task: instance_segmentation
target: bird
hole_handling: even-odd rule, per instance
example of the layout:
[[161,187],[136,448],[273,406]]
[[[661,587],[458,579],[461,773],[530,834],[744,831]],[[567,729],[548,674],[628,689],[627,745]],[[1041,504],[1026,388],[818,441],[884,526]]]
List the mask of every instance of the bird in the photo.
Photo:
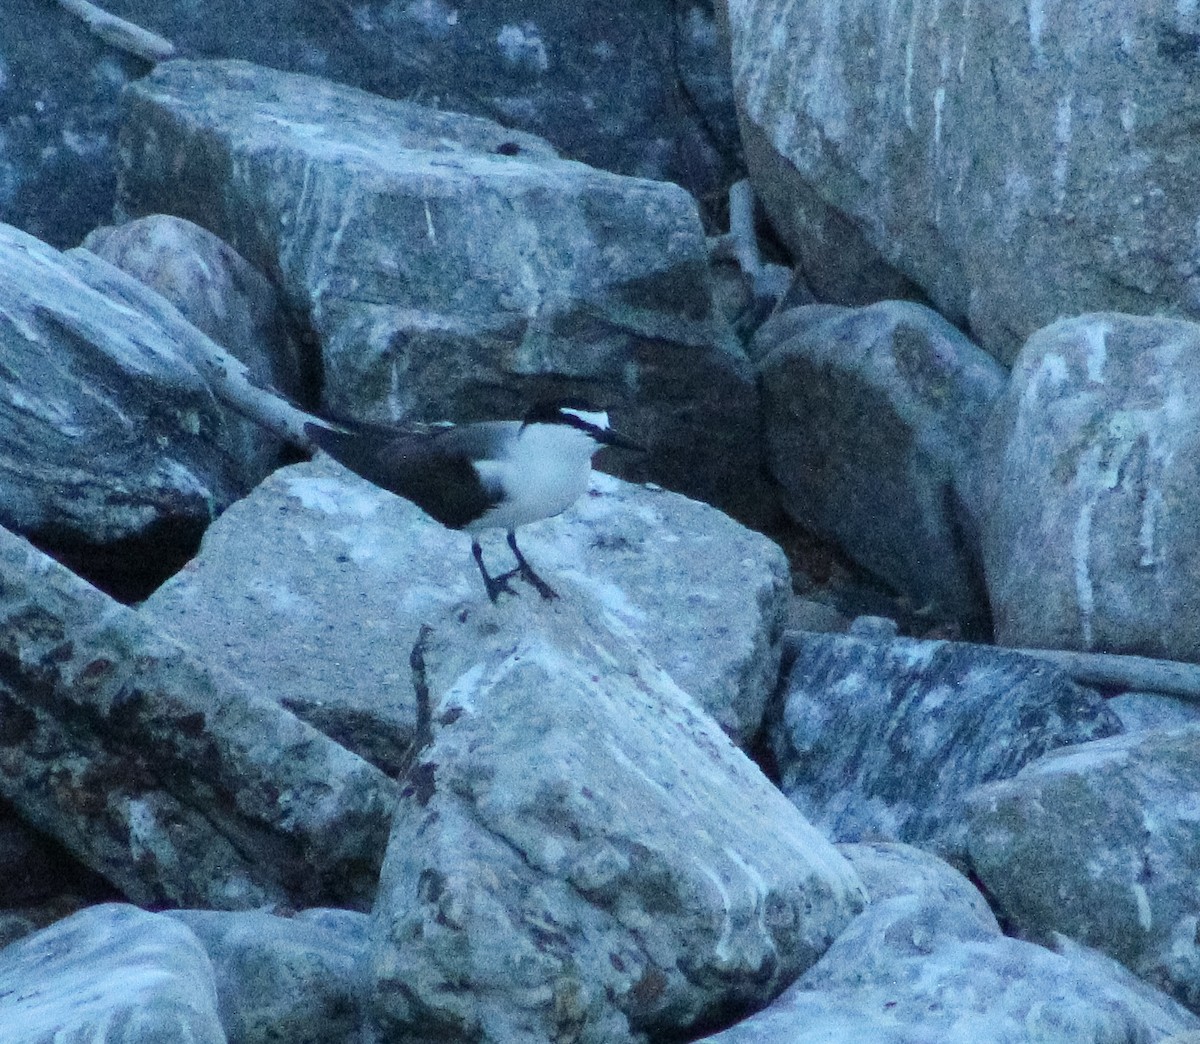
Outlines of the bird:
[[[340,464],[375,485],[411,501],[445,527],[470,533],[472,552],[491,602],[496,603],[501,593],[516,594],[508,582],[516,575],[547,600],[558,598],[557,592],[535,572],[516,543],[517,527],[562,513],[587,490],[593,455],[605,446],[645,452],[645,448],[610,428],[607,412],[576,399],[536,402],[521,420],[504,420],[411,428],[337,420],[303,425],[310,441]],[[492,577],[485,564],[478,533],[490,529],[504,529],[517,568]]]

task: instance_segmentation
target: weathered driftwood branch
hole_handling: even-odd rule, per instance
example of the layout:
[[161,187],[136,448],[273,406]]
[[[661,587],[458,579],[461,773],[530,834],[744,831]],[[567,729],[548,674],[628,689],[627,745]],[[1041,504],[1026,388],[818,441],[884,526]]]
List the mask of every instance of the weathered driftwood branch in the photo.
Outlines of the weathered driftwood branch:
[[[1128,655],[1058,650],[1020,648],[1005,646],[984,646],[998,651],[1017,654],[1050,663],[1081,684],[1113,690],[1150,692],[1200,702],[1200,664]],[[784,633],[784,664],[789,663],[797,654],[805,632],[797,630]],[[865,640],[888,641],[892,636],[857,635]]]
[[169,40],[106,12],[86,0],[55,0],[61,7],[81,19],[92,33],[110,45],[151,62],[156,62],[170,58],[175,54],[175,47]]
[[1200,664],[1195,664],[1136,656],[1057,650],[1012,648],[1006,650],[1053,663],[1076,680],[1084,684],[1114,689],[1147,691],[1200,701]]
[[195,337],[180,339],[177,347],[200,372],[216,398],[238,413],[296,446],[312,451],[316,449],[304,431],[305,422],[327,423],[298,408],[276,393],[259,387],[251,381],[246,366],[211,339],[197,332]]

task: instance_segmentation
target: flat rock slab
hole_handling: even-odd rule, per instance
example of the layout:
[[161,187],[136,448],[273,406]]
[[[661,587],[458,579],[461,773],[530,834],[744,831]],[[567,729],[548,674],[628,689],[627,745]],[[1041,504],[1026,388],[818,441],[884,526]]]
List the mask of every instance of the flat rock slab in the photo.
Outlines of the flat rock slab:
[[189,910],[168,914],[195,932],[211,961],[221,1022],[233,1044],[254,1044],[285,1040],[289,1044],[328,1044],[358,1040],[362,1019],[362,970],[367,949],[368,915],[344,910],[314,910],[290,919],[256,911],[232,912]]
[[1194,1010],[1200,1009],[1200,946],[1197,942],[1200,908],[1195,871],[1200,864],[1200,725],[1171,730],[1135,733],[1056,752],[1028,766],[1016,778],[982,788],[973,795],[969,809],[970,864],[1004,917],[1029,938],[1046,939],[1059,932],[1113,956],[1146,980],[1172,993]]
[[862,887],[848,865],[677,686],[638,650],[565,600],[557,603],[510,603],[442,613],[426,635],[423,658],[430,699],[432,741],[420,751],[402,791],[373,918],[373,1014],[381,1039],[451,1039],[513,1043],[564,1039],[590,1044],[682,1033],[701,1021],[765,1003],[825,950],[863,903]]
[[[415,719],[407,656],[421,623],[450,606],[487,603],[466,535],[446,530],[405,500],[381,491],[326,459],[281,470],[221,517],[206,534],[199,557],[145,602],[141,611],[165,631],[389,771],[399,769],[411,743]],[[768,693],[776,683],[789,582],[786,561],[778,546],[705,505],[593,472],[591,491],[562,516],[521,529],[521,545],[532,563],[564,596],[636,635],[663,668],[735,737],[747,741],[758,729]],[[485,553],[494,573],[508,568],[512,557],[500,535],[484,535]],[[518,583],[519,607],[538,600],[534,590]]]
[[225,672],[205,665],[135,612],[113,601],[12,533],[0,532],[0,792],[30,821],[139,903],[238,909],[280,903],[305,906],[331,902],[362,906],[371,902],[396,788],[382,773],[264,697],[255,694]]
[[791,632],[796,656],[768,729],[784,791],[810,819],[839,841],[898,840],[929,847],[957,861],[966,855],[965,801],[978,784],[1015,775],[1022,767],[1052,749],[1119,733],[1122,725],[1095,692],[1076,685],[1055,668],[1014,653],[969,644],[902,639],[871,641],[846,636]]
[[393,101],[330,83],[237,62],[164,62],[128,91],[119,195],[122,214],[172,213],[203,224],[278,281],[297,327],[311,331],[322,352],[324,407],[334,414],[377,420],[464,421],[524,414],[533,399],[574,394],[602,403],[649,448],[649,454],[616,464],[627,478],[651,479],[751,519],[770,517],[773,497],[759,466],[758,395],[751,365],[713,302],[706,241],[695,201],[678,185],[616,175],[557,158],[546,142],[484,120]]
[[89,908],[0,951],[0,1044],[57,1044],[64,1041],[87,1041],[96,1044],[227,1044],[218,1015],[212,965],[192,931],[166,916],[146,913],[133,906],[111,904]]

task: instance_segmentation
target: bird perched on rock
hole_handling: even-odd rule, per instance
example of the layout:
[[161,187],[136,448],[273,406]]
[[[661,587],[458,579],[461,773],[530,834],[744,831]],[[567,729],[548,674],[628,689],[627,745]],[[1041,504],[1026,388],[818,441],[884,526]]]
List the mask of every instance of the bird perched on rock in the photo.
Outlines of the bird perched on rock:
[[[605,445],[634,450],[644,449],[610,429],[607,414],[576,402],[537,403],[522,420],[484,422],[409,430],[385,425],[335,422],[305,424],[304,431],[313,443],[345,467],[378,486],[411,501],[444,526],[472,534],[472,552],[492,602],[503,592],[515,594],[508,582],[515,575],[532,585],[547,600],[558,595],[531,567],[516,543],[516,527],[564,512],[587,488],[593,455]],[[517,564],[513,570],[493,578],[486,569],[477,533],[489,529],[504,529]]]

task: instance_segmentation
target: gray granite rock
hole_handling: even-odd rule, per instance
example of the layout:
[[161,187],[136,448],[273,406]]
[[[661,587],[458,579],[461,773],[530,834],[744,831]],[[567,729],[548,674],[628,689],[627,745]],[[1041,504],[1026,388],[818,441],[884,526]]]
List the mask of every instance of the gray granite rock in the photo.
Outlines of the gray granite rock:
[[373,914],[373,1009],[378,1040],[453,1039],[515,1043],[567,1038],[583,1044],[679,1035],[716,1014],[763,1004],[820,955],[862,905],[862,889],[850,867],[677,686],[634,645],[605,629],[596,616],[565,598],[557,602],[485,602],[433,616],[422,654],[430,704],[431,737],[406,777]]
[[[407,656],[420,624],[443,608],[487,601],[465,535],[444,529],[408,502],[381,491],[326,460],[281,470],[213,524],[195,561],[141,605],[154,624],[390,772],[398,769],[407,754],[415,725]],[[595,471],[590,492],[563,515],[522,529],[521,547],[562,595],[635,635],[661,666],[738,740],[749,741],[759,729],[767,696],[776,684],[788,591],[787,564],[778,546],[707,506],[665,491],[634,486]],[[512,557],[500,534],[484,535],[485,553],[494,570],[506,568]],[[517,584],[521,604],[536,598],[534,591]]]
[[886,0],[849,5],[833,0],[723,0],[731,33],[734,86],[751,177],[777,229],[822,297],[851,305],[882,296],[908,296],[904,282],[917,285],[950,321],[966,328],[990,352],[1009,362],[1032,331],[1060,317],[1096,309],[1200,316],[1200,282],[1196,273],[1193,216],[1200,208],[1200,145],[1177,132],[1180,115],[1200,107],[1200,86],[1192,74],[1198,24],[1191,5],[1164,6],[1151,0],[1052,5],[1014,0],[952,6],[919,0],[900,6]]
[[219,1015],[230,1044],[349,1044],[359,1040],[362,1023],[362,968],[367,949],[368,915],[346,911],[315,911],[307,918],[286,918],[259,912],[225,912],[190,910],[168,914],[189,927],[197,936],[212,962]]
[[1026,767],[1016,778],[981,788],[971,798],[968,815],[970,863],[1000,912],[1017,930],[1034,939],[1046,939],[1059,932],[1113,956],[1146,980],[1168,991],[1194,1010],[1200,1007],[1200,902],[1195,885],[1200,856],[1200,813],[1195,796],[1200,789],[1200,725],[1120,736],[1056,752]]
[[903,843],[876,842],[836,845],[837,850],[851,865],[859,876],[873,904],[879,904],[898,896],[919,896],[922,901],[952,909],[961,924],[968,925],[973,919],[985,934],[997,934],[999,927],[986,899],[975,885],[951,865],[931,853]]
[[841,635],[789,634],[796,655],[777,703],[771,710],[768,733],[784,791],[810,819],[839,841],[898,840],[929,847],[957,861],[965,857],[965,801],[977,784],[1009,777],[1048,750],[1115,734],[1122,726],[1095,692],[1077,686],[1055,668],[1019,655],[978,645],[906,639],[872,642]]
[[165,534],[185,532],[192,541],[213,517],[266,473],[263,452],[245,454],[246,445],[264,446],[269,439],[216,401],[186,352],[188,344],[204,337],[159,295],[87,251],[62,254],[9,226],[0,226],[0,263],[5,273],[0,295],[0,522],[64,553],[118,543],[144,541],[146,555],[170,541]]
[[89,908],[0,951],[0,1044],[58,1044],[85,1040],[97,1044],[227,1044],[218,1016],[212,966],[198,940],[186,927],[165,916],[147,913],[128,905],[112,904]]
[[721,1033],[703,1039],[706,1044],[827,1044],[832,1041],[869,1041],[873,1044],[1110,1044],[1150,1040],[1200,1027],[1200,1019],[1161,993],[1140,982],[1115,961],[1061,939],[1056,952],[981,927],[970,911],[920,893],[895,896],[872,904],[797,983],[769,1008]]
[[164,62],[128,92],[119,200],[122,214],[172,213],[204,225],[277,280],[295,322],[321,344],[324,403],[329,412],[375,420],[467,420],[521,415],[537,396],[581,395],[613,410],[620,424],[651,451],[616,464],[627,478],[650,479],[753,520],[772,516],[775,501],[760,467],[758,397],[753,371],[729,326],[713,305],[706,241],[694,199],[676,185],[615,175],[556,158],[546,142],[479,119],[445,113],[243,63]]
[[891,301],[858,310],[819,305],[794,309],[771,318],[757,333],[754,348],[762,383],[769,468],[782,489],[785,509],[798,523],[836,543],[854,559],[922,608],[962,621],[979,633],[986,631],[987,607],[974,522],[972,475],[985,418],[1004,385],[1004,369],[938,315],[913,303]]
[[[123,224],[106,226],[93,230],[81,245],[156,291],[178,309],[191,324],[226,349],[247,367],[249,380],[260,387],[274,389],[294,400],[304,397],[310,366],[301,356],[288,331],[276,290],[267,278],[219,238],[197,224],[168,215],[152,215]],[[247,454],[257,451],[254,445],[242,451]]]
[[121,606],[10,532],[0,530],[0,784],[0,792],[26,818],[139,903],[240,909],[273,904],[370,903],[383,850],[395,786],[381,773],[228,674],[198,661],[133,610]]
[[1200,660],[1200,602],[1195,597],[1200,568],[1200,323],[1105,313],[1064,320],[1037,332],[1022,350],[988,429],[989,450],[980,457],[987,469],[983,550],[997,639],[1005,644],[1134,654],[1187,661]]

